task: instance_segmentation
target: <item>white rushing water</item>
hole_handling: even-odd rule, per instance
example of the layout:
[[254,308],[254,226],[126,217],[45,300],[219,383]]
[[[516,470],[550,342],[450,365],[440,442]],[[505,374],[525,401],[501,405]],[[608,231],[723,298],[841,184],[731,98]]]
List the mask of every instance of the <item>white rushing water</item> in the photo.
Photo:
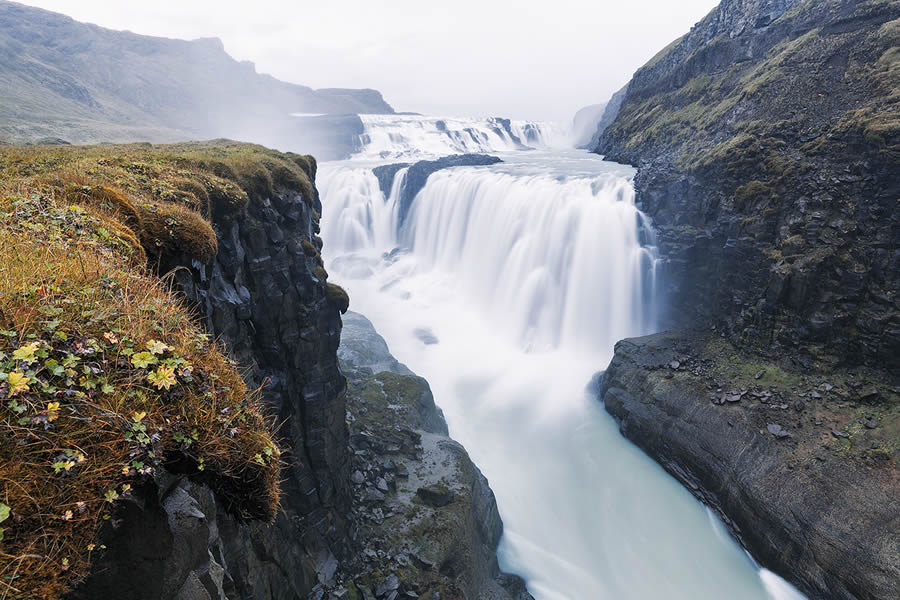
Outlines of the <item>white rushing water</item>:
[[[500,551],[501,567],[523,575],[537,600],[681,600],[792,600],[802,597],[774,574],[757,568],[715,517],[669,476],[623,437],[596,397],[586,389],[594,374],[608,365],[616,340],[655,331],[657,258],[651,224],[634,206],[633,170],[577,151],[518,151],[493,130],[494,121],[408,117],[365,118],[367,144],[355,160],[323,164],[317,181],[324,202],[322,225],[329,273],[351,293],[352,308],[370,318],[398,358],[428,380],[449,424],[451,435],[462,443],[490,481],[506,528]],[[427,157],[461,151],[492,151],[506,162],[488,167],[460,167],[433,173],[402,222],[398,201],[406,170],[399,171],[386,198],[372,170],[375,158],[415,157],[418,143]],[[511,131],[548,131],[532,124],[517,124]],[[546,144],[536,133],[530,145]]]
[[525,147],[562,145],[566,143],[567,134],[552,124],[511,120],[499,118],[468,119],[414,115],[360,115],[366,129],[363,139],[363,146],[356,159],[418,159],[444,156],[453,154],[516,151]]

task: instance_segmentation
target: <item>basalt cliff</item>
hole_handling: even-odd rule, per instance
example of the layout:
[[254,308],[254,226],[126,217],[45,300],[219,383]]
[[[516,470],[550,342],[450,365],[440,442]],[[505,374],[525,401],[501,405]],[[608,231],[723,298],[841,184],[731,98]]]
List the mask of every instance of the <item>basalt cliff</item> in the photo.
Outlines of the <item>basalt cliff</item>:
[[627,87],[617,116],[600,134],[596,152],[638,167],[635,183],[639,207],[653,219],[664,264],[662,278],[668,333],[621,342],[602,383],[602,398],[627,435],[719,513],[755,558],[816,598],[893,598],[900,578],[898,499],[900,444],[900,389],[897,378],[900,320],[898,299],[900,160],[900,4],[877,0],[725,0],[708,16],[639,70]]

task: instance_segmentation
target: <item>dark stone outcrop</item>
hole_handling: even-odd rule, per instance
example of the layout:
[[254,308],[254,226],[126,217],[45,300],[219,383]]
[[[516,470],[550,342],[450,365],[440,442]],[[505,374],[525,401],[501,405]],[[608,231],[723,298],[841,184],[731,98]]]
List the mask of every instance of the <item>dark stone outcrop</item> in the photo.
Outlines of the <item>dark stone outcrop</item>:
[[379,188],[386,199],[390,195],[396,175],[401,169],[408,167],[411,163],[392,163],[394,164],[383,165],[373,168],[372,171],[379,183]]
[[380,188],[386,196],[390,193],[396,173],[403,168],[409,166],[404,186],[400,193],[399,214],[399,227],[403,225],[416,196],[424,187],[430,175],[440,170],[453,167],[468,166],[484,166],[496,164],[502,162],[500,158],[482,154],[462,154],[448,156],[433,160],[425,160],[416,162],[411,166],[407,163],[399,163],[377,167],[373,171],[378,179]]
[[462,446],[449,438],[441,410],[436,407],[427,381],[416,376],[390,354],[387,345],[364,316],[347,312],[338,356],[348,380],[347,407],[353,452],[351,480],[354,488],[352,514],[354,548],[353,559],[341,565],[334,585],[318,587],[316,596],[342,597],[342,593],[358,598],[385,597],[396,591],[399,597],[435,598],[480,598],[486,600],[533,600],[519,577],[499,572],[496,551],[503,530],[493,492]]
[[345,380],[338,368],[337,355],[341,326],[338,308],[328,301],[320,255],[305,253],[303,242],[319,247],[317,213],[322,209],[317,198],[304,199],[299,190],[282,189],[272,198],[252,197],[247,215],[235,221],[225,216],[215,221],[220,251],[211,265],[195,263],[174,271],[175,281],[202,315],[209,332],[223,344],[231,357],[246,370],[244,376],[250,388],[262,386],[264,399],[282,425],[280,432],[285,450],[281,508],[273,524],[237,522],[216,505],[207,487],[167,476],[125,505],[106,534],[116,541],[116,553],[107,553],[95,562],[93,574],[72,596],[73,600],[127,595],[133,599],[234,600],[304,598],[316,584],[330,581],[349,548],[346,519],[350,509],[349,455],[344,402]]
[[116,551],[104,555],[95,565],[92,575],[68,597],[74,600],[127,597],[146,599],[199,600],[222,600],[238,598],[231,575],[225,568],[223,541],[218,526],[218,520],[221,515],[213,494],[208,488],[177,477],[165,475],[140,488],[119,506],[114,519],[105,523],[99,538]]
[[512,129],[512,124],[510,119],[499,117],[493,117],[488,120],[489,124],[499,137],[507,137],[514,142],[519,149],[524,150],[531,149],[526,143],[535,143],[540,141],[540,132],[536,126],[530,123],[525,124],[522,131],[525,139],[520,138]]
[[900,395],[896,373],[900,362],[900,215],[898,211],[900,148],[900,3],[874,0],[723,0],[717,9],[633,75],[616,119],[601,135],[595,150],[610,159],[638,166],[635,182],[638,206],[652,218],[665,261],[662,287],[669,310],[665,323],[674,333],[620,343],[604,381],[606,409],[622,422],[622,432],[719,512],[754,557],[816,598],[887,600],[896,596],[900,556],[897,508]]
[[896,465],[900,435],[900,413],[894,408],[868,402],[864,397],[871,392],[897,397],[898,389],[883,385],[869,390],[865,372],[831,372],[826,375],[806,376],[784,370],[779,364],[737,351],[721,337],[695,333],[661,334],[619,342],[614,358],[602,379],[601,392],[607,409],[620,423],[621,431],[718,513],[740,541],[758,561],[794,583],[812,598],[883,600],[895,599],[900,575],[900,498],[897,494],[900,473]]

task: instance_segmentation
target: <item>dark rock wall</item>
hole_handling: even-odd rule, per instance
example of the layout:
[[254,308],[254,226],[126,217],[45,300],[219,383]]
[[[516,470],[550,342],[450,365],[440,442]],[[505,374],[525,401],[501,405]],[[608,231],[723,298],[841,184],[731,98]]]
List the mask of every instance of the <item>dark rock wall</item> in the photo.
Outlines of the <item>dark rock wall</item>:
[[414,200],[417,195],[425,186],[431,174],[446,168],[465,166],[485,166],[503,162],[500,158],[494,156],[482,154],[460,154],[447,156],[434,160],[423,160],[412,164],[406,163],[398,163],[380,166],[372,169],[379,182],[379,186],[385,197],[390,195],[395,177],[398,171],[404,168],[409,167],[404,185],[400,192],[398,225],[402,228],[411,209]]
[[164,474],[126,504],[101,537],[114,549],[97,560],[92,576],[71,596],[76,599],[126,596],[136,599],[220,600],[303,599],[316,584],[329,581],[349,550],[346,523],[350,507],[348,435],[345,420],[345,380],[338,369],[337,354],[341,328],[339,309],[328,302],[319,255],[304,251],[303,241],[322,247],[318,236],[319,198],[304,199],[299,191],[282,189],[272,198],[251,198],[248,214],[234,221],[220,215],[214,224],[219,238],[219,253],[211,265],[185,265],[172,271],[176,282],[199,311],[209,331],[246,370],[245,378],[250,386],[263,386],[263,396],[281,426],[282,445],[285,449],[281,509],[274,524],[235,522],[215,501],[206,486]]
[[263,524],[239,525],[224,519],[225,557],[240,598],[291,598],[304,596],[319,579],[328,579],[346,547],[344,519],[349,507],[347,436],[343,395],[345,384],[336,359],[341,325],[338,309],[327,301],[319,257],[306,254],[301,242],[317,243],[318,221],[312,211],[322,209],[317,199],[304,199],[297,191],[283,190],[275,198],[252,200],[247,217],[233,223],[215,223],[219,231],[219,254],[211,267],[193,269],[191,280],[180,276],[180,284],[205,315],[209,331],[220,339],[237,363],[251,368],[246,377],[253,384],[264,385],[264,397],[276,412],[288,453],[282,486],[282,509],[273,527]]
[[[812,599],[881,600],[895,599],[900,581],[900,550],[896,538],[900,527],[900,500],[897,495],[898,471],[884,452],[871,450],[864,431],[851,419],[852,444],[829,433],[830,417],[844,405],[844,398],[831,398],[823,391],[783,406],[791,389],[782,384],[766,388],[761,401],[748,392],[756,382],[735,386],[741,395],[724,402],[710,402],[709,395],[720,396],[709,376],[717,358],[703,340],[690,335],[665,333],[621,341],[600,386],[607,411],[619,421],[621,430],[703,502],[714,509],[757,560],[795,584]],[[891,447],[890,434],[883,423],[873,432],[888,436],[870,447]],[[723,359],[731,369],[741,358],[731,354]],[[765,398],[771,392],[778,401]]]
[[896,367],[900,362],[900,307],[898,301],[900,165],[900,98],[896,91],[900,85],[900,3],[877,0],[724,0],[716,10],[635,74],[616,120],[603,133],[595,150],[610,159],[639,166],[635,182],[641,208],[655,220],[666,265],[671,325],[711,321],[725,325],[734,339],[763,348],[795,352],[799,362],[860,363]]

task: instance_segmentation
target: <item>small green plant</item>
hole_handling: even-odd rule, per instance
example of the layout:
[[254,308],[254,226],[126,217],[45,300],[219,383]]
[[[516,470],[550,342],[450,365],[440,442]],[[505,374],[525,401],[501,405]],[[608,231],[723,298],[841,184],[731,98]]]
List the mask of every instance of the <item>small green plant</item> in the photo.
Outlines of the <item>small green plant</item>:
[[[0,503],[0,523],[2,523],[8,519],[11,513],[11,508],[7,505],[3,503]],[[4,537],[4,529],[0,527],[0,542],[2,542]]]

